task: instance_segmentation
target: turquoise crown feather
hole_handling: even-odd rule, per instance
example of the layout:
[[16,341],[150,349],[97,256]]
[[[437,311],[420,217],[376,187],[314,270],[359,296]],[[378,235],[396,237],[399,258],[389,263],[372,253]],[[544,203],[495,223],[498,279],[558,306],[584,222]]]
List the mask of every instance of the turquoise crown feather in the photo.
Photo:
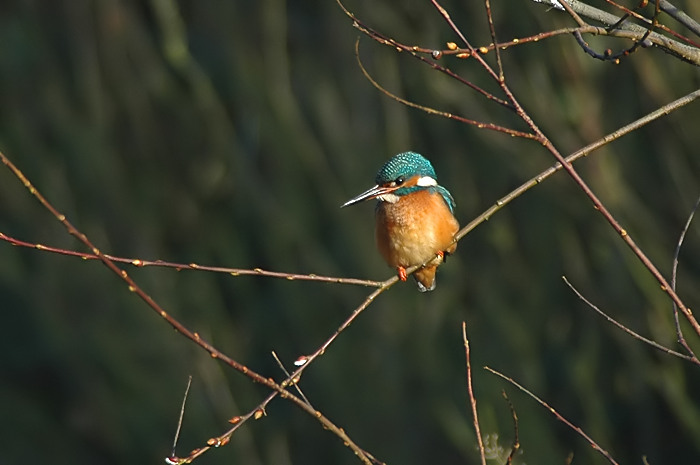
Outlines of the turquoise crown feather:
[[[428,159],[417,153],[409,151],[397,154],[385,163],[379,170],[376,176],[375,181],[377,185],[385,185],[392,182],[399,184],[405,180],[417,175],[421,177],[429,177],[433,179],[437,182],[437,177],[434,168]],[[432,192],[439,192],[452,212],[453,212],[456,205],[452,196],[448,190],[442,186],[438,185],[435,186],[421,186],[403,187],[395,191],[394,194],[401,196],[409,194],[416,191],[426,189]]]

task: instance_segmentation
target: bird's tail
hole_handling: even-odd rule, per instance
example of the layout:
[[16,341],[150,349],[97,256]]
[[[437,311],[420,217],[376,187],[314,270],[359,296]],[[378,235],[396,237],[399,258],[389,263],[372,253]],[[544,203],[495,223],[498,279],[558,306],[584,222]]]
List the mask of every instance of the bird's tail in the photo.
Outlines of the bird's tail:
[[417,270],[413,275],[416,281],[418,288],[420,292],[428,292],[434,290],[436,286],[436,278],[437,264],[432,266],[427,266]]

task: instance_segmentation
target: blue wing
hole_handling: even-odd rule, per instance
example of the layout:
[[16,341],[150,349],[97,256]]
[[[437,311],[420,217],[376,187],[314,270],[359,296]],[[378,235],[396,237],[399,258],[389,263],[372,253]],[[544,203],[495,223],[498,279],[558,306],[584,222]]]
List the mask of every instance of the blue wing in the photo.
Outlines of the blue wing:
[[440,193],[443,198],[445,202],[448,206],[450,210],[450,212],[454,214],[454,209],[456,206],[456,204],[452,196],[449,191],[445,188],[439,185],[435,187],[435,190]]

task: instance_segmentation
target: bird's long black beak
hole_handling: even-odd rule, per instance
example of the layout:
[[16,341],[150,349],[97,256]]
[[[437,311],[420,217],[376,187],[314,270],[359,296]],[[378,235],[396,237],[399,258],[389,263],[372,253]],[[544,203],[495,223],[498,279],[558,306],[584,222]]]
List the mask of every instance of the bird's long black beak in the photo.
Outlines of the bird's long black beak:
[[385,187],[377,185],[344,203],[341,207],[342,208],[361,202],[367,200],[373,199],[379,196],[390,193],[397,189],[399,187]]

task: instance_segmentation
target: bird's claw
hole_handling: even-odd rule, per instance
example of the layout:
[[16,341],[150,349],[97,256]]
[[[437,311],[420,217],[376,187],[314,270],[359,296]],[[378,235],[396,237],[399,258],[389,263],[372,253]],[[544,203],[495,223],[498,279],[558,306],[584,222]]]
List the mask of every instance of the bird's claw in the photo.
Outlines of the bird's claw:
[[407,276],[406,269],[403,267],[399,266],[398,268],[397,266],[398,276],[401,281],[405,281],[407,280]]

